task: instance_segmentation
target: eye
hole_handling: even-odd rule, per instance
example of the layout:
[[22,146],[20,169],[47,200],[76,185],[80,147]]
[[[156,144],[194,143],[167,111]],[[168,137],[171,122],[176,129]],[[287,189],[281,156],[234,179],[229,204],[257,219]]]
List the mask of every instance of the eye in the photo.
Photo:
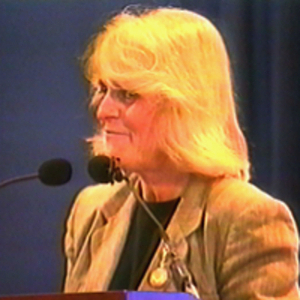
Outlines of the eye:
[[91,102],[90,104],[93,109],[97,108],[106,94],[107,92],[107,86],[101,81],[99,81],[98,85],[92,86],[91,89],[90,94]]
[[105,95],[107,91],[107,86],[101,81],[99,81],[98,85],[94,87],[94,95]]
[[122,103],[129,105],[136,101],[140,96],[139,94],[125,90],[120,89],[115,91],[116,95],[116,98]]

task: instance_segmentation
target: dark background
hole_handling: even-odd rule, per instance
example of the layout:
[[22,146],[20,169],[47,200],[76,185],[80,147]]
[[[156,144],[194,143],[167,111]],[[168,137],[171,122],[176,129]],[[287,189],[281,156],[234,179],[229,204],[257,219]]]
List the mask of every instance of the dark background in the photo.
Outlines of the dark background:
[[300,24],[299,20],[300,0],[200,0],[178,1],[64,0],[0,0],[0,181],[14,176],[35,172],[42,162],[52,157],[64,157],[72,162],[74,170],[73,180],[64,186],[52,188],[43,185],[37,181],[26,182],[0,189],[0,295],[60,292],[64,269],[62,242],[65,220],[74,195],[79,189],[91,182],[86,171],[88,152],[83,140],[92,133],[92,123],[87,107],[87,95],[80,68],[79,59],[91,35],[96,31],[107,16],[128,4],[139,3],[164,6],[171,5],[194,10],[210,18],[217,26],[225,38],[231,56],[237,102],[243,129],[248,139],[252,164],[252,181],[270,194],[285,201],[291,208],[299,224],[300,208],[298,203],[300,171],[299,161],[300,99]]

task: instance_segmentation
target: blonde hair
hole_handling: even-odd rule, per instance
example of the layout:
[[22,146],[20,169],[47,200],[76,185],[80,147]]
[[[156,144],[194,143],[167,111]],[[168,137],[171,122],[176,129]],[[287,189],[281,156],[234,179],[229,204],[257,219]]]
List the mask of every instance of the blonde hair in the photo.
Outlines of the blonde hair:
[[184,171],[212,177],[225,176],[233,176],[245,180],[249,180],[249,167],[248,154],[246,142],[237,120],[231,80],[229,58],[222,37],[212,23],[204,17],[190,11],[173,8],[160,8],[138,15],[125,11],[113,18],[97,36],[89,46],[85,59],[85,69],[88,80],[95,84],[100,80],[107,82],[116,82],[123,88],[142,95],[157,95],[158,123],[156,127],[156,141],[161,149]]

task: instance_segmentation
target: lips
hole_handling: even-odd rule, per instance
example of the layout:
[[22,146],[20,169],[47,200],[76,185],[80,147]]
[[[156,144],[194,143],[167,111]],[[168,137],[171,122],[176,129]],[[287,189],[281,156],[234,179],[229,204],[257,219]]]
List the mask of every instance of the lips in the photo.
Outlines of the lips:
[[120,135],[125,136],[123,135],[127,136],[129,135],[128,133],[115,130],[107,130],[107,129],[103,131],[105,134],[110,135]]

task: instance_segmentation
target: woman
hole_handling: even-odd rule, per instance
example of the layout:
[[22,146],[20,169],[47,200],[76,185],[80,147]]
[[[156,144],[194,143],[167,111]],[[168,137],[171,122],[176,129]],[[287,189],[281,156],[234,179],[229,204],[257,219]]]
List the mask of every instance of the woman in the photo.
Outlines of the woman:
[[162,8],[135,14],[127,10],[111,19],[90,45],[86,57],[86,74],[94,90],[91,105],[94,109],[99,131],[91,140],[94,155],[104,154],[118,159],[121,168],[129,176],[130,184],[138,191],[136,196],[125,182],[112,185],[98,185],[84,189],[77,198],[70,214],[65,242],[67,259],[66,292],[80,292],[114,290],[178,291],[178,282],[166,251],[165,243],[160,241],[162,234],[135,199],[140,196],[165,228],[172,249],[181,263],[185,266],[192,284],[202,299],[299,299],[297,282],[298,270],[298,240],[295,224],[287,207],[281,202],[274,199],[249,183],[249,165],[246,142],[238,124],[234,103],[228,56],[221,36],[212,24],[202,16],[180,9]]

